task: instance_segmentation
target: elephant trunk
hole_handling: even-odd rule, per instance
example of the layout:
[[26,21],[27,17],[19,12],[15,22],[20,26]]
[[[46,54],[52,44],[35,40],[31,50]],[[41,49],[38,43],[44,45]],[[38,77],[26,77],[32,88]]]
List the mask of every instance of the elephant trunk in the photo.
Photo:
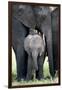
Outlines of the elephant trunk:
[[33,61],[33,66],[35,70],[38,70],[37,58],[38,56],[37,52],[33,52],[35,53],[32,53]]

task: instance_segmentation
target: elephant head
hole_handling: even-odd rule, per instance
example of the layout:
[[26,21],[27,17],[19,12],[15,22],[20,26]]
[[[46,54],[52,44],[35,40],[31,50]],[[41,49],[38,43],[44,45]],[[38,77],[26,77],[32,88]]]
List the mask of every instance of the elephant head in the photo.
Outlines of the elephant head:
[[15,5],[17,4],[13,5],[13,16],[14,16],[21,22],[26,26],[30,28],[35,28],[36,25],[38,24],[38,25],[42,23],[40,22],[43,22],[46,17],[47,17],[50,12],[50,11],[49,7],[45,6],[41,6],[37,5],[39,6],[35,5],[31,5],[21,4]]

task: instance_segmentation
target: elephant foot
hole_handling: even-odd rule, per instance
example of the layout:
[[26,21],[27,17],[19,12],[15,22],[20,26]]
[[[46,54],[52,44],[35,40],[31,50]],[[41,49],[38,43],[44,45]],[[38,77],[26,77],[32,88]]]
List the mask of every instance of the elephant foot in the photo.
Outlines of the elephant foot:
[[30,78],[26,78],[26,80],[27,82],[31,80]]
[[32,77],[26,77],[26,79],[24,80],[28,81],[32,80]]
[[43,81],[44,79],[45,78],[40,78],[37,80]]
[[40,80],[44,80],[44,77],[39,77],[36,79]]
[[39,74],[39,76],[37,73],[36,79],[41,80],[45,79],[44,78],[44,75],[42,74],[43,75]]
[[18,82],[23,81],[26,79],[24,78],[17,77],[16,79]]

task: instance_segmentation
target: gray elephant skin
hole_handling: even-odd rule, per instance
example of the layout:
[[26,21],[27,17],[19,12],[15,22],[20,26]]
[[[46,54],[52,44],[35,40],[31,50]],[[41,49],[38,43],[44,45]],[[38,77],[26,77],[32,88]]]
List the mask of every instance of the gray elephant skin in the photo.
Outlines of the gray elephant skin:
[[[52,37],[51,22],[51,11],[49,7],[45,6],[32,5],[26,4],[14,4],[12,8],[12,13],[13,11],[12,18],[12,45],[15,52],[16,57],[17,73],[17,79],[20,80],[22,78],[26,79],[24,78],[26,78],[27,70],[27,56],[28,56],[26,52],[24,50],[23,43],[25,38],[29,33],[29,29],[31,28],[35,28],[36,25],[38,29],[39,27],[39,31],[44,33],[44,34],[46,38],[47,48],[48,56],[49,66],[50,72],[52,77],[54,77],[54,64],[57,64],[53,62],[53,55],[52,44],[53,40],[52,42]],[[38,73],[37,76],[38,78]]]
[[60,17],[60,12],[59,8],[57,8],[51,13],[52,23],[52,36],[53,44],[52,42],[53,46],[53,57],[54,69],[55,71],[59,70],[60,56],[60,29],[59,31],[60,23],[59,21]]
[[24,42],[24,46],[26,53],[27,51],[28,56],[28,60],[27,71],[27,75],[26,80],[31,80],[32,78],[32,74],[35,73],[36,75],[36,71],[40,72],[38,74],[39,78],[38,76],[39,80],[43,78],[43,67],[44,59],[45,45],[45,39],[42,38],[41,35],[36,34],[32,35],[29,34],[25,39]]

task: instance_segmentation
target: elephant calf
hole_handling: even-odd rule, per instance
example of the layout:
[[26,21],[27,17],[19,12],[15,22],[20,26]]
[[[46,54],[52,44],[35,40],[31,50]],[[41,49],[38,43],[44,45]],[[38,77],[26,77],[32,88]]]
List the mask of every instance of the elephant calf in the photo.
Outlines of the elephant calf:
[[43,68],[44,56],[45,46],[45,42],[44,35],[42,36],[36,33],[37,34],[32,34],[28,33],[30,34],[25,38],[24,43],[24,48],[28,55],[28,60],[27,71],[27,75],[26,79],[29,80],[33,79],[32,78],[32,75],[35,71],[35,76],[37,71],[38,73],[38,78],[41,79],[43,78]]

